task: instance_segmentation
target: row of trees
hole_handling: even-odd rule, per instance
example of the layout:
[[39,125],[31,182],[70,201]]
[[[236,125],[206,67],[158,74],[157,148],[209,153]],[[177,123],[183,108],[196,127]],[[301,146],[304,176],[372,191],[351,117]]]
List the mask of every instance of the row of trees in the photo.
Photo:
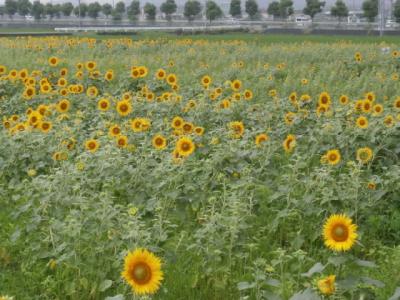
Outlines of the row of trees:
[[[133,21],[137,20],[141,10],[139,0],[133,0],[127,7],[121,0],[113,7],[108,3],[101,5],[97,2],[91,3],[87,5],[83,3],[78,6],[74,7],[71,2],[53,5],[52,3],[42,4],[39,0],[32,3],[28,0],[5,0],[5,5],[0,8],[0,16],[7,15],[11,18],[16,14],[23,16],[31,14],[37,20],[41,19],[47,16],[51,19],[55,17],[79,15],[83,18],[87,16],[94,19],[98,18],[101,12],[107,17],[111,16],[115,20],[120,20],[126,15],[129,19]],[[268,14],[278,18],[285,19],[294,12],[292,0],[274,0],[269,5],[267,10]],[[184,10],[184,16],[190,21],[194,19],[201,14],[203,8],[200,2],[196,0],[189,0],[185,3]],[[362,7],[364,12],[364,16],[372,23],[378,15],[378,0],[364,0]],[[325,1],[313,0],[306,0],[306,5],[303,12],[313,18],[318,13],[320,13],[325,5]],[[220,7],[213,1],[210,0],[206,2],[205,13],[207,19],[211,21],[221,17],[223,13]],[[331,15],[340,19],[348,16],[349,11],[343,0],[337,0],[331,10]],[[165,14],[166,18],[170,21],[172,15],[177,11],[177,6],[175,0],[165,0],[160,7],[160,11]],[[245,0],[245,11],[251,19],[256,19],[259,15],[259,9],[256,0]],[[242,9],[241,0],[231,0],[229,13],[236,18],[242,17]],[[146,3],[143,8],[147,20],[155,20],[157,8],[153,3]],[[397,22],[400,22],[400,0],[396,0],[393,13]]]

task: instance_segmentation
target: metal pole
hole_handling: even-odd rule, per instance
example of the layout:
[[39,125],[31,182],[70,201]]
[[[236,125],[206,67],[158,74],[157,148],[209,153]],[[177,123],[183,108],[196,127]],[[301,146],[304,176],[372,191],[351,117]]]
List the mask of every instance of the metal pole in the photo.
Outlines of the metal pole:
[[78,13],[79,23],[79,27],[80,29],[82,25],[81,16],[81,5],[80,0],[78,0]]
[[379,21],[379,33],[382,38],[384,31],[383,33],[384,27],[384,5],[383,0],[379,0],[379,16],[380,20]]

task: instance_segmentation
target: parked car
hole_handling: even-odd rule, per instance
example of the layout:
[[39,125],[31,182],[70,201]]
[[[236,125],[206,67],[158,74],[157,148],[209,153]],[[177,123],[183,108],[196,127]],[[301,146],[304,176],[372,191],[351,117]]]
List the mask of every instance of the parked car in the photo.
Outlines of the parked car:
[[30,15],[25,15],[25,20],[28,21],[34,21],[34,17]]

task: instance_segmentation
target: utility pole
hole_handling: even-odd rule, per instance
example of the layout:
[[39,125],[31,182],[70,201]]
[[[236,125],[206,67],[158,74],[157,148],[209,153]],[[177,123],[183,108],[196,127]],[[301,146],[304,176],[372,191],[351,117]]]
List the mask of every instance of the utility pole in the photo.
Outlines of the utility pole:
[[82,26],[81,15],[81,4],[80,0],[78,0],[78,12],[79,24],[79,28],[83,27]]
[[385,9],[384,0],[379,0],[379,35],[382,37],[384,33],[384,17],[385,13],[384,11]]

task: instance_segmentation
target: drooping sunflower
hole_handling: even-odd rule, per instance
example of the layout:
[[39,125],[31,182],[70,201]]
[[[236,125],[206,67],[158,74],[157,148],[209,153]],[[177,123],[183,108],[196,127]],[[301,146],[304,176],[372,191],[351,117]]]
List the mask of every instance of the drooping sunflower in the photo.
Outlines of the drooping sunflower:
[[326,295],[330,295],[334,293],[336,289],[335,286],[335,281],[336,277],[335,275],[332,275],[328,276],[319,280],[317,284],[319,290],[322,294]]
[[161,269],[161,260],[156,256],[152,253],[145,249],[137,249],[127,254],[125,258],[124,263],[124,269],[121,275],[126,282],[131,286],[134,293],[138,295],[153,294],[157,292],[160,287],[161,283],[163,279],[163,273]]
[[244,124],[242,122],[238,121],[234,121],[229,123],[229,126],[233,132],[232,133],[232,137],[235,138],[241,138],[243,136],[245,129]]
[[124,116],[125,116],[129,115],[132,111],[132,103],[131,105],[130,101],[124,100],[122,100],[117,102],[117,111],[119,115]]
[[392,115],[388,115],[384,118],[383,122],[386,127],[391,127],[395,124],[395,120],[393,116]]
[[372,158],[373,156],[373,152],[371,148],[367,147],[362,147],[364,148],[360,148],[357,150],[356,159],[360,162],[364,164],[368,163]]
[[352,223],[352,219],[347,216],[343,214],[334,214],[329,217],[326,221],[323,227],[323,235],[325,246],[329,248],[334,251],[340,252],[341,251],[347,251],[351,249],[355,242],[357,238],[357,225]]
[[400,110],[400,97],[397,97],[394,101],[393,106],[395,109]]
[[188,137],[181,137],[177,142],[175,148],[178,154],[183,157],[186,157],[190,155],[194,152],[195,148],[195,145],[192,140]]
[[85,148],[92,153],[96,152],[98,149],[100,145],[98,141],[94,139],[90,139],[85,142]]
[[331,165],[335,165],[339,163],[341,159],[341,155],[339,150],[338,149],[328,150],[327,152],[324,157],[325,157],[326,162]]
[[165,149],[165,148],[167,145],[167,141],[165,137],[159,134],[158,134],[154,136],[152,140],[152,144],[155,149],[160,150]]
[[361,116],[357,118],[356,123],[357,127],[363,129],[369,128],[368,127],[368,119],[366,117],[362,116]]
[[258,134],[255,139],[255,144],[258,146],[265,142],[269,139],[268,135],[264,133],[260,133],[262,134]]
[[289,134],[286,138],[283,143],[283,147],[286,152],[291,152],[294,148],[296,144],[296,137],[294,136],[295,135]]

